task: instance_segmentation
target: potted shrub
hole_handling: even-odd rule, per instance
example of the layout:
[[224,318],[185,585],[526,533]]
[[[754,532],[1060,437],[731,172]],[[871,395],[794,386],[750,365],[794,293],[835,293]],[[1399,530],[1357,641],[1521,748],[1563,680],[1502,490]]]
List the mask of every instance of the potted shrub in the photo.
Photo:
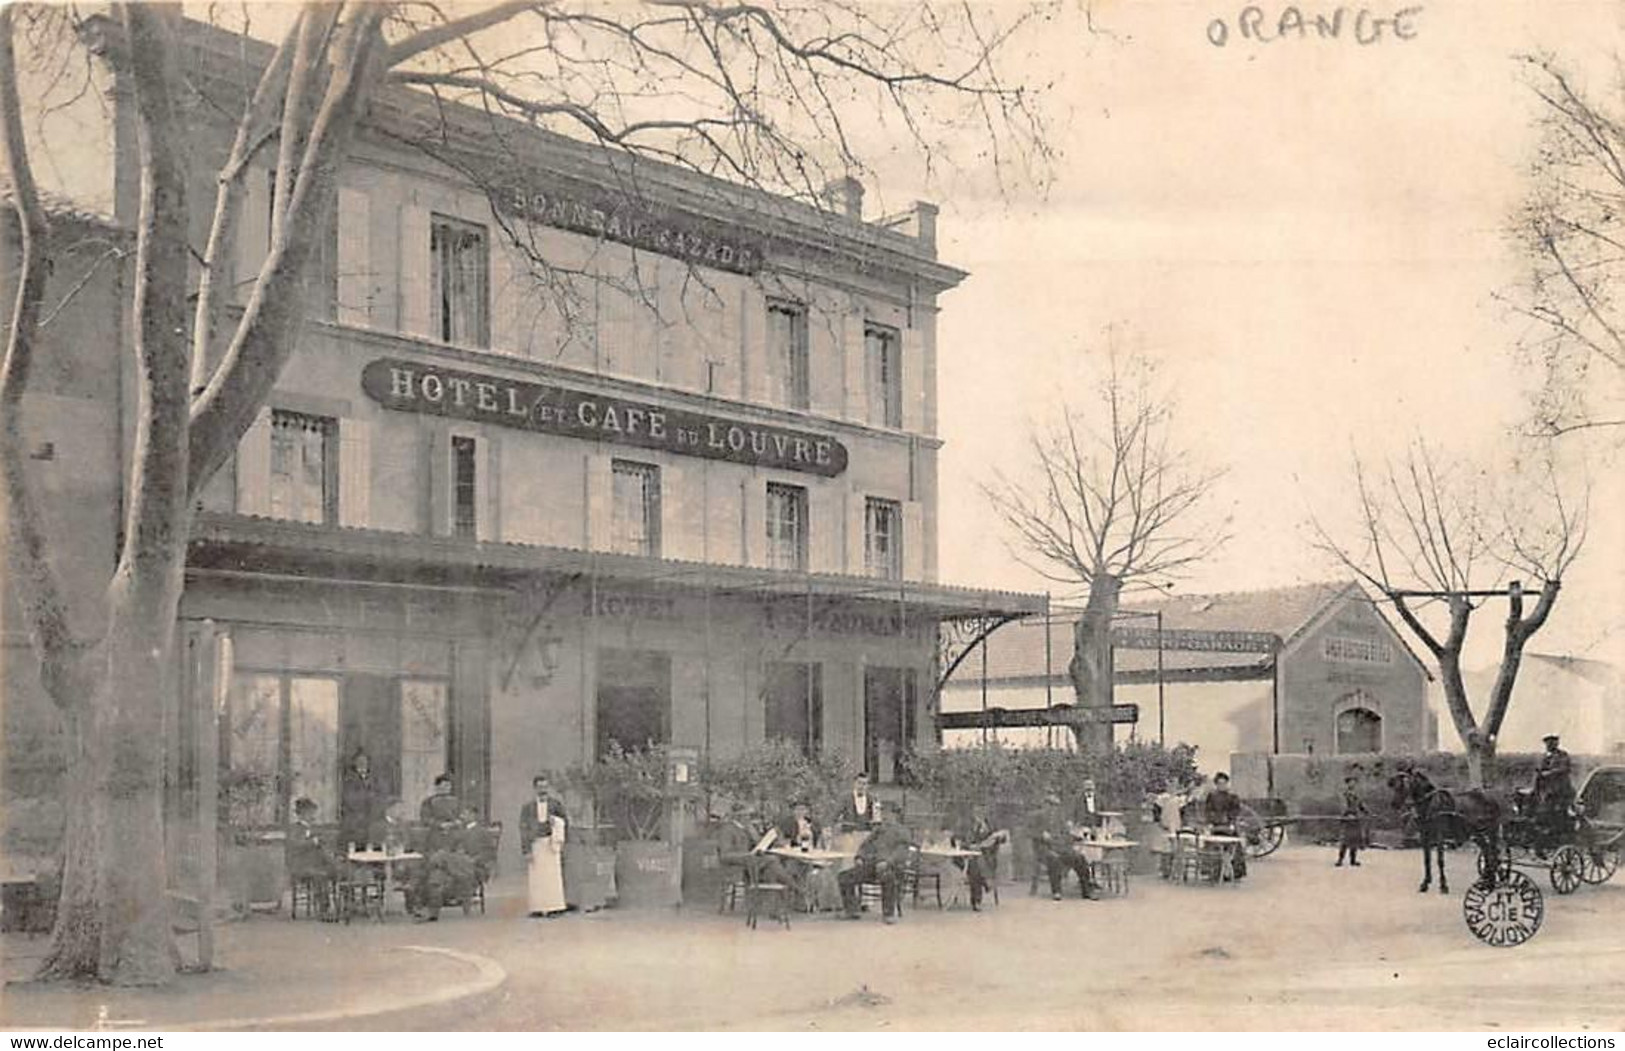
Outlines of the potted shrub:
[[599,826],[611,825],[614,840],[616,903],[625,907],[677,906],[681,900],[681,843],[673,837],[674,806],[691,794],[690,786],[672,784],[668,750],[660,744],[627,751],[612,741],[610,750],[590,767],[574,770],[569,777],[573,786],[591,798]]

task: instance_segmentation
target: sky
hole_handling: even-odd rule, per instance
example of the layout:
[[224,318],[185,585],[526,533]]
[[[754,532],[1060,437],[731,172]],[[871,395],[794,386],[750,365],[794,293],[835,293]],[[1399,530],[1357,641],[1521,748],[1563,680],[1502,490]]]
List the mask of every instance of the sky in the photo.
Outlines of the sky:
[[[1034,83],[1055,78],[1045,104],[1058,157],[1047,192],[985,193],[986,179],[942,178],[941,256],[972,276],[941,301],[938,387],[942,430],[940,571],[944,582],[1044,591],[1054,589],[1004,550],[1005,531],[978,489],[997,468],[1019,476],[1029,458],[1022,446],[1034,423],[1053,418],[1061,396],[1084,393],[1101,364],[1105,330],[1157,359],[1177,398],[1176,435],[1205,461],[1229,471],[1214,493],[1219,510],[1232,516],[1233,541],[1175,587],[1187,593],[1257,588],[1342,576],[1310,542],[1306,519],[1346,516],[1350,451],[1377,458],[1418,435],[1464,456],[1493,457],[1520,413],[1529,377],[1512,354],[1522,324],[1494,297],[1516,283],[1519,263],[1505,230],[1526,184],[1535,103],[1514,56],[1550,50],[1601,89],[1613,87],[1611,57],[1625,40],[1625,5],[1574,0],[1457,0],[1426,3],[1408,17],[1409,40],[1240,39],[1237,4],[1095,2],[1089,14],[1069,6],[1018,57]],[[1616,466],[1598,468],[1590,548],[1571,573],[1554,616],[1532,649],[1621,657],[1623,501]],[[1500,613],[1482,615],[1469,658],[1491,659],[1499,634]],[[1224,48],[1208,42],[1213,18],[1230,30]],[[1377,5],[1371,15],[1389,19],[1401,5]],[[1285,8],[1264,6],[1266,25]],[[1306,15],[1334,7],[1302,5]]]

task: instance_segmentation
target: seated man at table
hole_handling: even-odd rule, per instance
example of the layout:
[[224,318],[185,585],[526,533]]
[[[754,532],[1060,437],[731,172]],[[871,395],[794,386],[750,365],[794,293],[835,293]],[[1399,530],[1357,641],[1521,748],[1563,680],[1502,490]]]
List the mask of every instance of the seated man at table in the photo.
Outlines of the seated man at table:
[[[1215,775],[1213,787],[1204,801],[1204,818],[1211,832],[1217,835],[1240,836],[1238,829],[1241,812],[1241,801],[1230,789],[1230,777],[1222,772]],[[1235,849],[1233,859],[1234,870],[1237,880],[1246,875],[1245,850]]]
[[311,906],[318,915],[327,916],[331,907],[333,884],[339,872],[338,864],[315,826],[318,804],[308,797],[299,797],[293,804],[294,820],[289,828],[285,842],[285,864],[290,881],[297,887],[302,883],[307,886]]
[[719,859],[724,866],[740,869],[741,875],[750,875],[756,882],[783,883],[799,893],[800,882],[781,858],[766,852],[766,848],[758,849],[764,835],[751,820],[746,805],[736,801],[726,807],[728,814],[713,813],[713,833],[717,843]]
[[449,774],[443,773],[434,778],[433,793],[421,802],[418,820],[427,828],[430,849],[435,849],[448,842],[454,841],[461,826],[461,816],[465,807],[453,792],[453,779]]
[[1053,900],[1061,901],[1065,875],[1068,869],[1077,875],[1080,885],[1081,896],[1088,901],[1100,896],[1093,880],[1090,862],[1077,849],[1073,834],[1073,827],[1057,793],[1051,792],[1046,795],[1046,806],[1038,812],[1032,825],[1036,860],[1047,872]]
[[902,880],[907,868],[913,844],[912,831],[891,817],[882,816],[881,820],[859,847],[852,866],[838,875],[838,882],[845,919],[860,919],[860,886],[866,883],[878,883],[881,888],[883,921],[887,924],[895,924],[898,912]]
[[775,826],[777,833],[777,842],[785,846],[810,848],[816,846],[822,841],[823,831],[819,823],[811,815],[809,802],[804,798],[798,798],[793,804],[790,813],[782,816]]
[[1008,834],[994,829],[985,806],[978,805],[962,816],[952,831],[950,842],[958,848],[979,851],[977,856],[966,859],[955,859],[955,865],[964,871],[969,885],[971,908],[979,912],[985,890],[997,876],[997,851]]

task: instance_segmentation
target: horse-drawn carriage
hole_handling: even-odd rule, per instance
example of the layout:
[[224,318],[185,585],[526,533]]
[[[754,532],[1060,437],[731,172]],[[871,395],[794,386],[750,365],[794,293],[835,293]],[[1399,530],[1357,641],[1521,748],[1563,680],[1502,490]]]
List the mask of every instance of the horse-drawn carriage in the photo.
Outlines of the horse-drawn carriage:
[[1625,767],[1603,767],[1593,771],[1570,807],[1537,807],[1530,793],[1517,792],[1510,808],[1478,789],[1451,791],[1437,788],[1406,769],[1390,781],[1396,801],[1414,814],[1423,845],[1424,881],[1419,889],[1426,891],[1432,877],[1432,850],[1438,859],[1441,892],[1445,892],[1444,846],[1473,841],[1478,847],[1478,877],[1463,899],[1463,916],[1472,934],[1491,946],[1516,946],[1537,934],[1544,914],[1544,900],[1537,884],[1522,868],[1546,868],[1554,890],[1569,895],[1583,883],[1603,883],[1618,869],[1621,844],[1625,841]]
[[1532,792],[1520,789],[1513,797],[1510,815],[1502,823],[1503,858],[1503,865],[1547,870],[1552,888],[1563,895],[1575,892],[1583,883],[1600,884],[1610,879],[1618,868],[1621,843],[1625,832],[1625,767],[1603,767],[1592,771],[1572,805],[1555,810],[1539,808]]

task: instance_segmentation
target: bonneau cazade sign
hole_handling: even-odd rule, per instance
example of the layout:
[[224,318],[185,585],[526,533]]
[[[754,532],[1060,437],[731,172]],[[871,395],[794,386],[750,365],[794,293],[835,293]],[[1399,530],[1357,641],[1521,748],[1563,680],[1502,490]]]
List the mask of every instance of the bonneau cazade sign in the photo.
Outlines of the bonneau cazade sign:
[[391,410],[437,415],[469,421],[830,477],[843,473],[849,462],[844,444],[829,435],[677,409],[607,395],[384,357],[370,362],[362,372],[362,388],[368,396]]

